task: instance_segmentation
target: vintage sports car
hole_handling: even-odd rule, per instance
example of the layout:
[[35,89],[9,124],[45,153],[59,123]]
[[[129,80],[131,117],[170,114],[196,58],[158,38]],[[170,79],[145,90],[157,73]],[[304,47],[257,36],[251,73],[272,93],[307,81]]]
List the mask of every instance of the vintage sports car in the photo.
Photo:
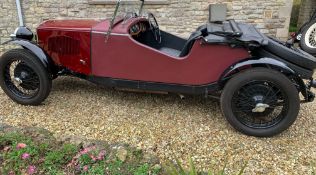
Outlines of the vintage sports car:
[[[10,41],[3,44],[17,44],[23,48],[10,50],[3,54],[0,60],[0,84],[3,90],[11,99],[20,104],[27,105],[38,105],[45,100],[51,91],[52,81],[59,76],[66,75],[78,77],[100,85],[121,89],[130,89],[147,92],[158,93],[174,93],[184,95],[198,95],[206,97],[216,97],[220,99],[222,112],[230,124],[239,131],[248,135],[260,137],[269,137],[280,133],[290,127],[297,118],[301,102],[312,102],[315,98],[310,89],[316,87],[312,76],[316,67],[316,58],[304,52],[278,40],[264,35],[256,30],[253,26],[231,20],[220,22],[204,24],[194,31],[187,40],[160,30],[157,20],[152,13],[142,14],[144,0],[142,0],[138,14],[129,12],[121,17],[117,13],[122,3],[118,1],[113,17],[108,20],[52,20],[46,21],[39,25],[35,42],[33,34],[27,27],[22,26],[17,28]],[[300,92],[304,100],[300,100]]]

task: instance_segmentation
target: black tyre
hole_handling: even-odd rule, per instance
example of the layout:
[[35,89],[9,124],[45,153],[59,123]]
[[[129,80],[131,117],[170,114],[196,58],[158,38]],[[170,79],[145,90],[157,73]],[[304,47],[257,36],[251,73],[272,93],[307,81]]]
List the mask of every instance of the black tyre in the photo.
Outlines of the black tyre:
[[298,91],[291,81],[284,75],[277,71],[264,68],[254,68],[240,73],[234,77],[226,84],[221,97],[221,108],[224,115],[230,124],[239,131],[250,136],[263,137],[268,137],[276,135],[288,129],[295,121],[299,113],[300,105],[299,95]]
[[311,55],[316,55],[316,20],[315,20],[311,22],[305,27],[304,28],[300,42],[300,47],[305,51],[308,53],[313,54]]
[[25,105],[38,105],[42,103],[46,99],[49,94],[51,90],[52,84],[52,77],[44,67],[37,57],[29,51],[24,49],[13,49],[3,54],[0,60],[0,85],[4,92],[14,101],[20,104]]

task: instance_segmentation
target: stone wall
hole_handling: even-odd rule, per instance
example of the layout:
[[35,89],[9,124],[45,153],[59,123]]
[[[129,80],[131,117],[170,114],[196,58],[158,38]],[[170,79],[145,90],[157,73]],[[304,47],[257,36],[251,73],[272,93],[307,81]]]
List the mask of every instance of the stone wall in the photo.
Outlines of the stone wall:
[[[199,26],[208,20],[208,5],[213,3],[225,3],[228,7],[228,18],[233,18],[239,21],[255,24],[262,32],[282,38],[286,38],[288,34],[288,29],[293,0],[276,0],[272,1],[260,0],[170,0],[168,4],[154,5],[146,5],[145,9],[154,13],[156,16],[160,24],[162,29],[179,35],[186,36]],[[33,30],[44,20],[55,18],[99,18],[110,17],[114,10],[114,5],[92,5],[88,3],[88,0],[22,0],[22,4],[25,20],[25,24]],[[3,42],[9,39],[8,37],[18,25],[17,15],[14,1],[10,0],[1,0],[0,5],[0,41]],[[0,53],[4,50],[0,47]]]
[[312,13],[316,8],[316,0],[302,0],[299,16],[298,23],[298,27],[301,27],[305,22],[309,20]]

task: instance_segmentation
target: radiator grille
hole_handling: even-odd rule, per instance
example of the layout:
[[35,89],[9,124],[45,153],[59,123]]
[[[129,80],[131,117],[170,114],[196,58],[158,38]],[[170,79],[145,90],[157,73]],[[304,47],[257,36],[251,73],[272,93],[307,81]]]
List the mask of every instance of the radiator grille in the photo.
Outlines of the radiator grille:
[[65,36],[56,36],[58,37],[53,37],[49,38],[48,43],[48,50],[54,52],[55,52],[61,55],[75,55],[79,54],[80,50],[80,41],[73,38]]

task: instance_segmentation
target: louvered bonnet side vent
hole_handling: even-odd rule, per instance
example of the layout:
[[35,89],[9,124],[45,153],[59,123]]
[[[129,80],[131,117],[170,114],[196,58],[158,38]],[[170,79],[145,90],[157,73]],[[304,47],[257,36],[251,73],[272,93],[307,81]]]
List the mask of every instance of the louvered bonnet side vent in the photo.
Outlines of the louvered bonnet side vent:
[[52,37],[48,39],[48,50],[59,54],[62,55],[75,55],[79,54],[80,50],[80,41],[70,37],[64,36],[55,36],[57,37]]

